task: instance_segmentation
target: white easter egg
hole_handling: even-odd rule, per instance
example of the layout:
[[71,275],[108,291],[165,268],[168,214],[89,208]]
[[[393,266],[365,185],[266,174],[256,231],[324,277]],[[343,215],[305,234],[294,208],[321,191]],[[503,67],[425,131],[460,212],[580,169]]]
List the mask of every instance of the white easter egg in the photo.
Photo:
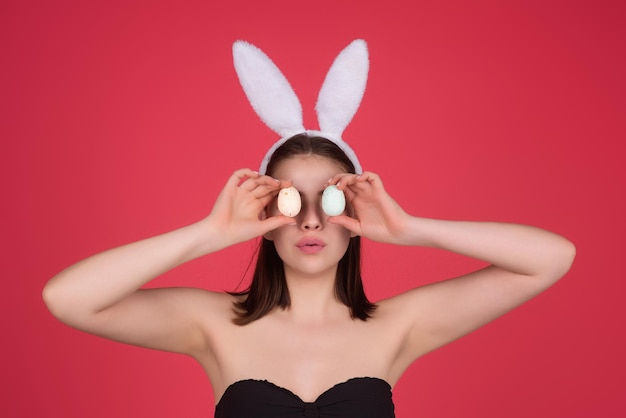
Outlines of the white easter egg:
[[329,185],[331,186],[326,187],[322,195],[322,208],[325,213],[330,216],[336,216],[341,214],[345,209],[346,202],[344,193],[340,190],[334,185]]
[[281,189],[278,195],[277,202],[278,210],[284,215],[290,217],[295,217],[300,212],[301,208],[301,200],[300,195],[298,191],[295,187],[291,186],[291,187]]

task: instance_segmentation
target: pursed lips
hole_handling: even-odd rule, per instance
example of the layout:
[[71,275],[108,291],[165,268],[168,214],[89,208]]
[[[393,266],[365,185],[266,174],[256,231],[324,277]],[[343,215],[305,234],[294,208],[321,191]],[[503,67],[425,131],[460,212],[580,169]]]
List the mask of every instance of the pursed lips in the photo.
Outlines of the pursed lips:
[[298,241],[296,245],[297,248],[306,253],[313,253],[321,251],[326,245],[323,241],[317,238],[310,237],[306,237]]

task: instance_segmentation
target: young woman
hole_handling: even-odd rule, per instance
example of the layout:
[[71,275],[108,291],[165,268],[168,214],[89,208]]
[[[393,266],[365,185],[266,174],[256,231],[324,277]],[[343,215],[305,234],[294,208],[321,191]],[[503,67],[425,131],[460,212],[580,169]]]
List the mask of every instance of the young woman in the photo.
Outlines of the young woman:
[[[287,141],[273,153],[264,176],[246,168],[236,171],[228,180],[208,217],[178,230],[101,253],[75,264],[53,278],[44,289],[44,298],[51,312],[62,321],[79,329],[125,343],[191,355],[202,365],[211,380],[217,405],[216,418],[325,416],[386,418],[395,416],[390,390],[407,367],[419,357],[478,328],[548,288],[567,272],[576,253],[572,244],[562,237],[534,227],[500,223],[450,221],[420,218],[406,213],[386,192],[380,177],[371,172],[356,175],[350,159],[331,141],[301,133]],[[491,265],[464,276],[412,289],[372,305],[363,294],[359,265],[360,237],[389,244],[435,247],[483,260]],[[257,237],[263,237],[251,288],[247,292],[229,294],[186,288],[139,289],[154,277],[190,260]],[[322,191],[330,184],[344,191],[349,206],[340,216],[326,216],[320,206]],[[301,194],[302,210],[294,219],[280,214],[275,206],[279,189],[293,185]]]

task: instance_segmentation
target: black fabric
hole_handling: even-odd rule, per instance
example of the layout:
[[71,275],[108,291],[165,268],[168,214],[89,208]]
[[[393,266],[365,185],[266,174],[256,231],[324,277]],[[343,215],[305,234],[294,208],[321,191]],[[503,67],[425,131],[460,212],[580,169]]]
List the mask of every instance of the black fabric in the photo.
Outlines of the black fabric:
[[323,393],[313,402],[304,402],[297,395],[286,389],[264,380],[244,380],[236,382],[229,386],[216,406],[215,413],[215,418],[293,418],[297,417],[320,418],[395,418],[394,405],[392,399],[391,388],[387,382],[379,378],[359,377],[337,384]]

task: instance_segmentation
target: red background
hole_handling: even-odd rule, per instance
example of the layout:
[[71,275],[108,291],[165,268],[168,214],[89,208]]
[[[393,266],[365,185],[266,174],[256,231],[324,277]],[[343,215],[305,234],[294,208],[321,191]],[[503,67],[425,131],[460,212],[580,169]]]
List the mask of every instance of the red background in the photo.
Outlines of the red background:
[[[313,107],[323,78],[335,55],[355,37],[368,40],[371,59],[370,79],[362,106],[344,136],[358,152],[365,169],[380,173],[389,191],[412,214],[451,219],[496,220],[532,224],[561,233],[576,243],[579,256],[567,277],[536,299],[482,329],[421,359],[407,371],[394,390],[398,417],[614,417],[626,415],[623,252],[625,179],[623,142],[626,137],[625,3],[621,1],[328,1],[53,2],[13,0],[0,4],[2,181],[2,321],[0,414],[9,417],[209,417],[214,409],[210,383],[197,363],[185,357],[117,344],[70,329],[50,317],[39,296],[44,283],[59,270],[95,252],[190,223],[207,214],[224,181],[236,167],[254,167],[276,136],[260,122],[246,101],[232,68],[231,45],[235,39],[247,39],[269,54],[288,77],[303,102],[306,127],[317,128]],[[476,268],[477,262],[430,249],[389,247],[365,242],[365,286],[373,300]],[[233,289],[242,277],[253,246],[249,242],[190,263],[157,280],[157,285],[190,285],[214,289]]]

